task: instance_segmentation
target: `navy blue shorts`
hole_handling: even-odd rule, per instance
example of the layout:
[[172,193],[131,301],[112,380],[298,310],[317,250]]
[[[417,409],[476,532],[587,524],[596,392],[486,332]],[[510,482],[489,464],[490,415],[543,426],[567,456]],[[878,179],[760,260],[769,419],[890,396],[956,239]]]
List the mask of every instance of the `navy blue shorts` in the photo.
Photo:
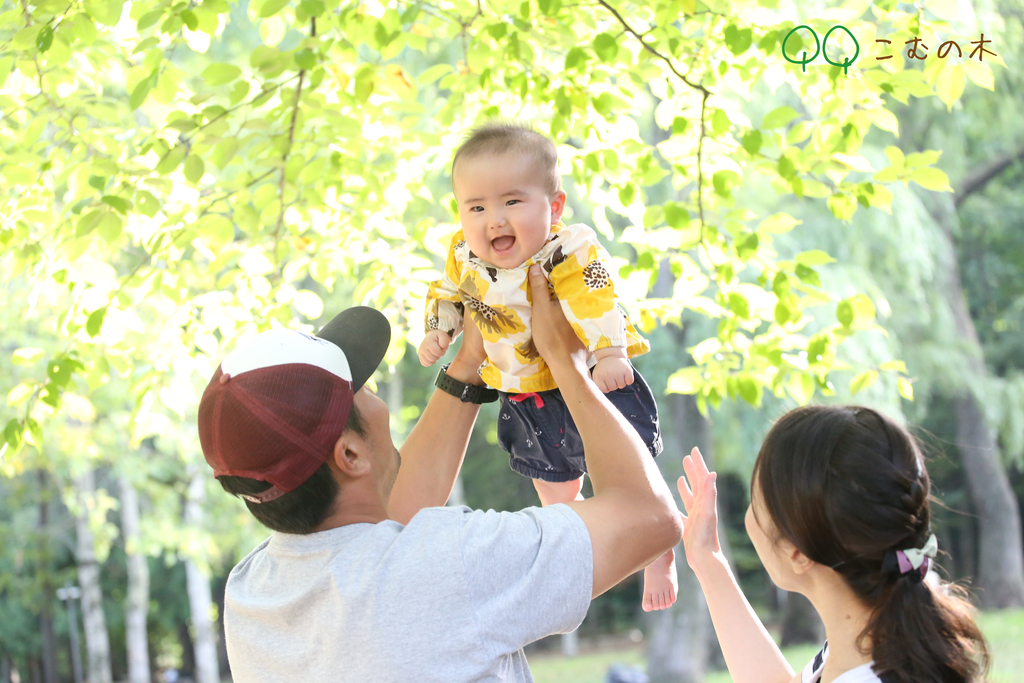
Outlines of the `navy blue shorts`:
[[[577,479],[587,471],[582,440],[559,389],[518,395],[499,392],[501,403],[497,433],[499,445],[510,454],[510,465],[513,470],[525,476],[551,482],[563,482]],[[625,387],[604,394],[636,430],[652,455],[657,456],[663,448],[656,402],[647,383],[634,367],[634,383]]]

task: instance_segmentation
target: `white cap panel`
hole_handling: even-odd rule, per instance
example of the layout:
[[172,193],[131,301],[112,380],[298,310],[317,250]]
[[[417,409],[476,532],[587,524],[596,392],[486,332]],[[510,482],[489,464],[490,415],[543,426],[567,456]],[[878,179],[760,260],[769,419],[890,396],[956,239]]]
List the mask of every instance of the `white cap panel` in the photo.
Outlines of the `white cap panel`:
[[344,380],[352,382],[351,370],[344,352],[332,342],[307,335],[293,330],[281,329],[273,329],[259,334],[244,340],[222,360],[221,367],[223,372],[235,376],[251,370],[295,363],[307,364],[322,368]]

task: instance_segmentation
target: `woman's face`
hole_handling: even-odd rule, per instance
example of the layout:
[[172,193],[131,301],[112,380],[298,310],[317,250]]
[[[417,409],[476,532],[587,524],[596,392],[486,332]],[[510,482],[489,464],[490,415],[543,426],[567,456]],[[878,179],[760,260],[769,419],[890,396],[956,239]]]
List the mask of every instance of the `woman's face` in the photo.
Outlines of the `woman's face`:
[[791,542],[785,539],[775,540],[776,532],[763,502],[758,482],[755,480],[752,487],[751,502],[745,516],[745,527],[759,558],[773,582],[780,588],[792,591],[798,590],[799,576],[794,570],[793,555],[797,551]]

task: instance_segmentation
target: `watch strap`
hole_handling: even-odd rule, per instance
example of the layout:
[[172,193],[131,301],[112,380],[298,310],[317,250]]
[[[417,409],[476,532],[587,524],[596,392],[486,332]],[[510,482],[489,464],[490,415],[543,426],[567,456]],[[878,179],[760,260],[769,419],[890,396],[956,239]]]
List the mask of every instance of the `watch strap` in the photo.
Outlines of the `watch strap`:
[[480,386],[468,384],[452,378],[446,372],[451,364],[445,364],[441,368],[435,380],[436,387],[458,398],[465,403],[481,404],[493,402],[498,399],[498,391],[488,386]]

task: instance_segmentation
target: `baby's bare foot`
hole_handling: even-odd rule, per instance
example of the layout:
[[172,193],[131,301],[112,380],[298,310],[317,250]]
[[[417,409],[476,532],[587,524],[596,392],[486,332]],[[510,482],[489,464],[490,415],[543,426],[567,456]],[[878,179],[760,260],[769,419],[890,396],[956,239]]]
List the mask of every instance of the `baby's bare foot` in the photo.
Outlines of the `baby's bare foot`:
[[675,565],[674,552],[671,549],[644,569],[644,590],[642,607],[645,612],[666,609],[675,602],[678,588],[678,582]]

